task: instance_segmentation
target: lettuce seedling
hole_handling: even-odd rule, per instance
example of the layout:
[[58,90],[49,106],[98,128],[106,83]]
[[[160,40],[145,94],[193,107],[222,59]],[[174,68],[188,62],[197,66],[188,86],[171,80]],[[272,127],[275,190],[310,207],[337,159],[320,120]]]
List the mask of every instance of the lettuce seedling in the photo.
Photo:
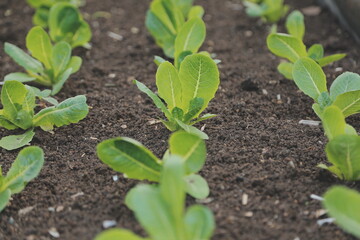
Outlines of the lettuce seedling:
[[59,92],[70,75],[77,72],[81,66],[82,62],[82,58],[75,56],[71,56],[72,51],[70,45],[65,42],[59,42],[53,46],[47,33],[39,26],[31,29],[27,35],[26,40],[26,45],[32,56],[29,55],[15,45],[9,43],[5,43],[5,51],[12,59],[26,70],[26,73],[13,73],[6,75],[4,81],[13,80],[24,82],[29,82],[33,81],[38,83],[47,87],[52,87],[52,96]]
[[167,128],[171,131],[176,131],[180,129],[197,134],[206,140],[208,138],[206,134],[191,125],[216,116],[211,114],[206,114],[201,117],[198,116],[206,109],[211,99],[214,97],[220,82],[218,69],[215,62],[208,56],[201,54],[193,54],[185,58],[181,64],[179,71],[169,62],[162,62],[158,69],[156,76],[156,82],[159,96],[166,102],[167,107],[160,98],[142,83],[135,81],[138,88],[149,96],[158,108],[163,112],[167,119],[162,121]]
[[345,117],[340,108],[336,106],[329,106],[324,111],[322,115],[322,121],[325,132],[330,142],[326,146],[326,154],[329,162],[333,164],[331,167],[324,164],[320,164],[319,167],[327,170],[331,172],[341,179],[352,181],[360,180],[360,138],[354,128],[345,122]]
[[11,150],[19,148],[29,143],[32,139],[34,135],[34,128],[39,127],[45,131],[49,131],[53,130],[54,126],[59,127],[72,123],[76,123],[85,118],[88,113],[88,107],[86,103],[86,96],[81,95],[68,99],[58,104],[59,105],[44,108],[35,114],[36,102],[36,93],[33,88],[24,85],[20,82],[16,81],[6,81],[1,90],[1,103],[3,107],[0,111],[0,127],[3,127],[9,130],[19,129],[27,130],[26,134],[18,135],[14,135],[3,137],[0,141],[0,146],[8,150]]
[[199,205],[192,206],[185,211],[185,191],[186,187],[183,179],[185,175],[184,160],[180,157],[175,155],[171,155],[164,165],[160,178],[160,183],[158,186],[150,185],[139,185],[132,189],[127,195],[125,201],[127,206],[134,212],[136,217],[149,235],[149,238],[143,238],[123,229],[114,229],[105,231],[96,237],[95,240],[165,240],[209,240],[213,233],[215,226],[214,218],[212,212],[206,207]]
[[251,17],[260,17],[263,21],[268,22],[275,23],[279,21],[280,19],[286,15],[289,9],[289,6],[284,4],[284,0],[244,0],[244,4],[246,8],[246,13]]
[[327,212],[330,217],[335,219],[335,223],[341,227],[342,229],[356,237],[360,239],[360,193],[343,186],[337,186],[333,187],[325,193],[324,198],[323,205]]
[[193,6],[193,0],[153,0],[147,13],[146,20],[146,26],[158,45],[163,49],[165,55],[170,58],[175,58],[178,62],[180,55],[183,58],[190,53],[196,53],[205,39],[206,31],[205,25],[201,18],[204,16],[204,9],[200,6]]
[[49,25],[49,33],[52,40],[57,43],[64,41],[70,44],[71,47],[74,48],[81,46],[88,48],[90,48],[89,41],[91,40],[92,34],[91,29],[89,25],[83,18],[80,12],[74,5],[67,3],[56,3],[50,10],[48,23]]
[[21,150],[16,159],[12,165],[6,176],[3,176],[1,166],[0,167],[0,212],[6,207],[10,200],[12,195],[19,193],[25,188],[26,184],[32,180],[37,177],[43,165],[44,161],[44,154],[42,149],[38,147],[28,147]]
[[303,43],[303,39],[305,32],[305,27],[304,18],[303,14],[299,11],[293,11],[288,17],[286,23],[286,27],[289,34],[277,33],[272,33],[268,36],[267,41],[267,45],[270,51],[277,56],[289,60],[281,62],[278,66],[278,71],[286,78],[291,80],[293,79],[292,75],[293,67],[294,63],[299,59],[303,57],[308,57],[312,59],[318,63],[322,67],[328,65],[336,61],[340,60],[346,56],[346,54],[336,54],[324,57],[324,47],[320,44],[313,44],[307,51],[305,44]]
[[45,28],[49,27],[48,26],[49,13],[50,11],[51,7],[60,2],[64,2],[69,3],[77,7],[81,6],[84,4],[84,0],[27,0],[28,4],[32,7],[36,9],[35,13],[33,17],[33,24]]
[[345,117],[355,114],[360,112],[360,77],[357,73],[346,72],[337,77],[332,84],[328,92],[327,85],[326,76],[319,64],[317,64],[312,58],[304,57],[306,58],[301,58],[295,62],[293,69],[293,77],[295,82],[299,89],[312,98],[315,102],[313,108],[317,115],[321,118],[322,113],[325,108],[332,105],[340,108]]
[[169,149],[164,156],[162,160],[158,159],[154,154],[140,143],[131,139],[123,137],[111,139],[101,142],[97,147],[97,152],[99,159],[114,170],[124,174],[124,176],[132,179],[143,180],[147,180],[156,182],[160,181],[161,173],[163,167],[163,163],[166,162],[170,155],[176,155],[182,157],[185,165],[186,176],[183,178],[186,186],[186,191],[195,198],[206,198],[209,193],[209,188],[207,182],[201,176],[197,174],[202,168],[205,163],[206,157],[206,148],[204,140],[195,135],[180,131],[171,135],[169,142]]

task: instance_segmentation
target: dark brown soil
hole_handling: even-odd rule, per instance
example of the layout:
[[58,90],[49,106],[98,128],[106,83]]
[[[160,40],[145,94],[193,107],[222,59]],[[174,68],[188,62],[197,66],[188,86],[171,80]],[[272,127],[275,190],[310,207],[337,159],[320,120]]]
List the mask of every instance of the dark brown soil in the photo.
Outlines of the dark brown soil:
[[[249,18],[238,8],[241,0],[200,0],[197,2],[205,7],[208,35],[204,49],[217,54],[222,61],[220,65],[222,83],[216,97],[209,106],[209,112],[219,114],[217,118],[206,122],[206,131],[210,137],[208,143],[208,161],[202,173],[209,182],[211,189],[210,203],[206,204],[213,210],[216,217],[217,228],[213,239],[230,240],[354,240],[334,225],[318,226],[316,213],[321,207],[320,203],[311,199],[310,194],[322,195],[333,184],[345,184],[315,166],[326,161],[323,149],[326,142],[322,129],[298,124],[301,119],[317,119],[311,109],[311,100],[299,91],[293,83],[282,78],[275,70],[279,60],[267,51],[265,41],[269,26]],[[151,125],[149,121],[161,116],[150,100],[139,92],[130,81],[135,78],[154,88],[154,78],[157,67],[152,63],[153,55],[163,55],[144,27],[144,17],[150,0],[89,0],[83,11],[91,16],[97,11],[111,12],[111,18],[90,18],[94,34],[91,51],[77,48],[76,53],[84,58],[84,64],[80,72],[65,84],[63,91],[57,96],[60,100],[80,94],[87,94],[89,104],[92,108],[88,118],[80,123],[58,129],[52,134],[38,130],[32,144],[42,147],[46,154],[46,163],[39,177],[28,185],[22,193],[14,196],[12,203],[0,214],[0,240],[52,239],[47,230],[55,227],[60,234],[60,239],[68,240],[91,239],[102,230],[102,221],[116,219],[118,227],[130,229],[141,234],[145,233],[123,202],[125,195],[138,182],[121,178],[115,183],[112,178],[116,174],[98,160],[95,151],[96,144],[105,139],[118,136],[127,136],[139,140],[160,156],[166,151],[169,132],[161,125]],[[327,53],[346,52],[347,58],[325,69],[330,80],[342,73],[334,71],[337,67],[356,72],[359,68],[359,48],[347,32],[341,30],[338,22],[326,9],[320,15],[306,17],[307,27],[306,44],[323,43]],[[32,25],[31,18],[33,12],[23,0],[1,0],[0,5],[0,44],[7,41],[24,47],[25,35]],[[10,72],[22,70],[0,49],[0,78]],[[6,171],[18,152],[0,150],[1,163]],[[316,5],[315,0],[288,0],[293,9]],[[107,35],[109,30],[125,37],[122,41],[115,41]],[[24,215],[19,215],[19,210],[34,205],[34,210]],[[359,117],[354,117],[349,120],[356,128],[360,128]],[[241,199],[244,193],[249,195],[248,205],[242,205]],[[360,184],[346,184],[356,189],[360,190]],[[5,136],[10,132],[0,129],[0,136]],[[50,207],[58,208],[58,212],[49,211]],[[109,74],[117,74],[113,79]]]

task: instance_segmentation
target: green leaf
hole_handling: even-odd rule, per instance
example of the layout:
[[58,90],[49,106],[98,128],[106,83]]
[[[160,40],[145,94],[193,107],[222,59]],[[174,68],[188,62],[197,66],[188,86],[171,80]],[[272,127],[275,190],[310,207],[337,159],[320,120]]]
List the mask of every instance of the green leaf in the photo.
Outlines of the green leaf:
[[338,61],[344,58],[345,56],[346,58],[346,54],[335,54],[333,55],[332,55],[319,59],[318,62],[321,67],[323,67],[332,63],[333,62]]
[[323,92],[327,92],[326,79],[325,74],[320,66],[313,60],[309,58],[301,58],[294,64],[293,77],[295,82],[299,89],[312,98],[316,101],[319,96]]
[[96,236],[95,240],[151,240],[147,238],[142,238],[127,230],[121,229],[109,229],[111,230],[107,230]]
[[11,194],[11,190],[9,189],[7,189],[2,192],[0,192],[0,212],[6,207],[10,200]]
[[325,193],[324,198],[323,204],[329,215],[333,218],[335,218],[336,223],[343,229],[347,232],[359,238],[360,238],[360,214],[359,216],[360,208],[360,196],[359,192],[340,186],[333,187]]
[[295,64],[288,62],[283,62],[279,64],[277,69],[278,69],[279,72],[287,79],[292,80],[293,78],[292,74],[293,72],[293,65]]
[[357,91],[347,92],[338,96],[337,97],[333,103],[333,104],[341,109],[345,117],[347,117],[349,116],[360,112],[360,90]]
[[204,55],[200,54],[194,54],[185,58],[180,67],[179,74],[182,90],[182,98],[183,106],[182,108],[186,113],[189,109],[191,100],[195,98],[201,98],[204,100],[204,104],[202,108],[199,112],[201,112],[207,107],[210,100],[214,97],[220,83],[219,72],[217,66],[212,59]]
[[188,125],[177,119],[175,119],[176,123],[180,126],[180,128],[189,133],[196,135],[202,139],[206,139],[205,140],[209,139],[208,135],[195,127],[190,125]]
[[291,35],[301,40],[303,39],[305,32],[304,16],[303,15],[300,11],[296,10],[289,15],[286,21],[286,27],[290,35]]
[[261,5],[248,1],[244,1],[244,4],[246,8],[246,14],[252,17],[260,17],[264,14],[265,10]]
[[206,36],[206,28],[205,24],[201,18],[193,18],[184,24],[181,29],[176,38],[175,43],[175,60],[177,61],[179,55],[183,52],[189,51],[193,53],[197,53],[204,41]]
[[44,163],[44,154],[42,149],[38,147],[29,147],[22,149],[14,162],[11,167],[5,178],[4,184],[2,188],[5,189],[10,189],[12,194],[18,193],[22,191],[28,182],[37,177]]
[[204,104],[204,100],[201,98],[195,98],[190,101],[189,111],[185,114],[183,121],[184,123],[189,124],[192,119],[193,119],[200,114],[200,112]]
[[187,240],[206,240],[210,239],[213,233],[215,228],[215,224],[214,217],[211,211],[207,208],[203,206],[197,205],[193,206],[191,206],[187,211],[185,217],[185,226],[187,234]]
[[82,58],[81,58],[77,56],[72,56],[74,57],[71,57],[70,61],[67,66],[66,69],[67,69],[71,68],[72,70],[71,74],[73,74],[79,71],[80,68],[82,64]]
[[27,54],[22,50],[16,46],[12,44],[8,43],[5,43],[5,47],[4,49],[7,54],[18,64],[23,67],[27,70],[36,73],[42,73],[43,71],[43,67],[41,63]]
[[91,41],[92,35],[91,29],[88,23],[85,21],[81,19],[80,22],[79,27],[75,33],[74,34],[71,41],[71,47],[74,48],[81,46],[83,46],[85,47],[87,43]]
[[83,119],[87,116],[88,112],[88,106],[86,103],[86,97],[81,95],[67,99],[56,106],[46,108],[42,110],[34,116],[33,122],[34,126],[40,126],[44,131],[52,130],[54,126],[58,127],[70,124],[71,123],[76,123]]
[[351,135],[341,135],[334,138],[327,144],[326,149],[327,156],[330,162],[341,171],[342,175],[345,180],[353,181],[360,180],[360,137]]
[[337,96],[347,92],[356,91],[360,90],[360,77],[358,74],[349,72],[345,72],[336,78],[332,84],[330,88],[330,95],[332,100],[335,100]]
[[2,114],[9,120],[15,124],[18,114],[21,109],[24,102],[27,94],[27,90],[23,84],[19,82],[15,81],[6,81],[3,86],[1,92],[1,102],[3,106],[3,112]]
[[26,82],[30,82],[36,80],[36,78],[29,75],[25,73],[17,72],[15,73],[11,73],[7,75],[4,77],[4,81],[11,81]]
[[203,199],[207,198],[210,192],[209,187],[205,179],[201,177],[202,176],[195,174],[191,174],[193,175],[186,176],[185,178],[186,188],[185,186],[186,190],[187,193],[195,198],[199,199]]
[[161,167],[162,169],[161,161],[156,157],[146,148],[138,142],[128,138],[116,138],[107,140],[100,143],[97,147],[97,152],[98,156],[103,162],[109,166],[114,170],[125,174],[127,177],[140,180],[146,179],[152,181],[159,181]]
[[158,96],[154,93],[147,87],[145,85],[138,81],[134,80],[134,82],[140,91],[141,91],[149,96],[153,101],[157,108],[159,108],[165,115],[169,120],[172,120],[172,118],[171,114],[165,105]]
[[48,26],[49,8],[47,7],[38,7],[40,8],[36,9],[35,14],[33,16],[32,20],[34,25],[39,26],[45,28],[49,27]]
[[181,13],[182,12],[184,16],[187,16],[191,10],[194,0],[170,0],[175,6],[176,8],[181,9]]
[[169,62],[163,62],[159,67],[156,74],[156,84],[158,89],[158,93],[161,98],[164,99],[167,104],[167,108],[171,111],[174,107],[180,107],[182,106],[181,95],[181,84],[179,78],[178,73],[175,67]]
[[313,60],[317,61],[323,58],[324,54],[324,49],[322,45],[320,44],[315,44],[311,46],[308,51],[308,57],[312,58]]
[[345,130],[346,126],[345,118],[341,111],[338,107],[334,106],[330,106],[325,109],[322,115],[322,119],[323,127],[327,136],[329,140],[331,140],[335,137],[340,135],[345,134]]
[[270,51],[274,54],[280,57],[288,59],[290,62],[295,63],[299,58],[307,56],[306,47],[301,40],[295,37],[285,34],[275,33],[277,34],[270,34],[267,39],[267,45]]
[[57,82],[53,85],[52,89],[52,93],[51,93],[52,95],[56,95],[62,88],[66,81],[69,77],[73,71],[72,72],[72,68],[69,68],[58,77]]
[[33,130],[30,130],[25,133],[20,135],[12,135],[1,138],[0,143],[0,147],[1,147],[7,150],[14,150],[22,147],[30,143],[35,133]]
[[59,74],[60,74],[65,71],[70,61],[71,55],[71,46],[66,42],[58,42],[53,48],[53,49],[51,57],[51,62],[53,67],[54,75],[56,80],[52,83],[57,84]]
[[177,107],[173,108],[173,109],[171,113],[174,119],[183,119],[184,114],[183,110]]
[[188,14],[188,18],[189,20],[193,18],[203,18],[203,17],[205,13],[204,8],[201,6],[192,6]]
[[196,173],[201,170],[205,163],[206,157],[206,146],[204,140],[198,136],[190,133],[180,131],[172,134],[169,140],[170,151],[172,155],[173,154],[183,157],[185,164],[186,172],[187,174],[192,173]]
[[33,27],[29,32],[26,37],[26,45],[27,49],[31,52],[31,55],[44,64],[45,68],[47,69],[51,69],[51,64],[52,46],[50,38],[43,28],[39,26],[35,27]]
[[153,0],[150,6],[150,10],[164,25],[171,33],[175,35],[177,32],[176,28],[173,23],[169,15],[169,13],[165,7],[162,0]]
[[163,63],[167,61],[163,58],[159,56],[155,56],[154,59],[154,63],[158,66],[159,66]]
[[190,123],[190,125],[192,125],[202,121],[216,117],[218,115],[207,113],[209,114],[205,114],[201,117]]

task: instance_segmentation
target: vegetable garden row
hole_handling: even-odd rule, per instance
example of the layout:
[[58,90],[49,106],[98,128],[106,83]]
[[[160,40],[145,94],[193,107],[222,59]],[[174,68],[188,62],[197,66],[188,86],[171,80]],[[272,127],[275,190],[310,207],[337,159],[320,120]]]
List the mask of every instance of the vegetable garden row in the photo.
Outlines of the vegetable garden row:
[[[113,228],[91,237],[97,240],[113,239],[157,239],[200,240],[211,239],[216,228],[216,218],[210,208],[203,206],[211,201],[212,184],[199,174],[203,169],[207,158],[212,158],[213,150],[204,143],[213,141],[211,134],[207,134],[207,124],[215,125],[218,112],[204,114],[217,92],[221,91],[219,69],[225,59],[218,60],[211,47],[207,47],[208,51],[203,51],[207,30],[203,19],[206,15],[203,6],[193,4],[193,0],[152,0],[145,18],[146,28],[162,51],[156,51],[154,61],[157,70],[155,75],[156,93],[140,81],[129,79],[130,83],[147,96],[164,116],[152,112],[157,128],[160,123],[172,133],[167,141],[157,143],[168,148],[160,159],[158,150],[153,152],[136,140],[126,137],[116,137],[102,141],[97,145],[96,154],[103,163],[124,176],[120,181],[146,180],[152,184],[139,183],[126,190],[125,204],[132,211],[149,238],[144,238],[124,228]],[[78,7],[84,4],[79,1],[56,1],[28,0],[29,5],[34,9],[33,22],[35,26],[26,35],[26,51],[9,42],[4,43],[4,52],[26,71],[7,74],[2,84],[1,97],[0,126],[8,130],[16,130],[17,134],[4,136],[0,141],[0,146],[9,151],[21,148],[29,144],[36,145],[37,127],[44,131],[57,135],[57,128],[67,125],[70,130],[87,117],[95,106],[88,107],[86,95],[72,96],[60,102],[55,97],[83,66],[83,58],[73,55],[81,46],[91,52],[97,46],[90,43],[92,35],[90,27]],[[307,47],[304,42],[305,30],[304,15],[297,9],[288,15],[284,25],[288,34],[279,33],[275,24],[268,30],[267,47],[275,55],[285,60],[279,60],[278,71],[302,92],[314,101],[312,108],[321,121],[324,132],[328,140],[325,150],[329,163],[318,163],[318,168],[325,169],[342,181],[356,181],[360,179],[360,139],[355,128],[346,122],[347,118],[360,112],[360,77],[357,73],[346,72],[338,76],[332,83],[329,90],[326,76],[322,68],[344,58],[345,54],[324,55],[324,47],[318,43]],[[0,210],[5,209],[14,197],[21,195],[27,184],[41,172],[47,152],[36,146],[23,148],[5,176],[0,175]],[[322,219],[319,223],[335,223],[345,231],[360,238],[360,193],[347,187],[333,186],[321,197],[313,195],[314,199],[320,200],[329,218]],[[244,1],[247,14],[253,17],[261,17],[263,22],[277,22],[287,15],[289,7],[282,1],[264,1]],[[62,238],[61,234],[54,228],[47,232],[54,238]],[[247,206],[248,196],[244,193],[238,201]],[[186,208],[185,199],[198,202]],[[330,176],[334,185],[343,183]],[[247,212],[244,217],[252,217],[253,212]],[[111,198],[118,194],[110,191]],[[267,29],[266,24],[260,23],[261,27]],[[221,138],[217,137],[218,144],[222,144]],[[131,126],[121,125],[124,130]],[[97,12],[102,17],[105,12]],[[75,194],[71,198],[75,199],[79,196]],[[195,199],[186,198],[187,194]],[[119,40],[119,35],[112,33]]]

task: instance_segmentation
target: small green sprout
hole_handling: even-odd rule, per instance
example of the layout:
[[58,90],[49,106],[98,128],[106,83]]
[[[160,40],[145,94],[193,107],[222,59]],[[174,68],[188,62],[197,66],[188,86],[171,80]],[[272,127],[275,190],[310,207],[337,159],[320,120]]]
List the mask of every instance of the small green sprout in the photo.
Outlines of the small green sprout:
[[246,8],[246,13],[251,17],[260,17],[263,21],[267,22],[274,23],[278,22],[280,19],[286,15],[289,9],[289,6],[284,4],[284,0],[244,0],[244,4]]
[[347,232],[360,239],[360,193],[343,186],[336,186],[333,187],[325,193],[324,198],[323,205],[327,212],[329,216],[335,219],[335,223],[339,225],[343,229]]
[[206,207],[199,205],[194,205],[185,210],[185,191],[186,187],[183,179],[185,175],[184,159],[176,155],[171,155],[165,163],[160,175],[160,183],[158,186],[150,185],[139,185],[132,189],[127,195],[125,201],[126,205],[134,212],[137,219],[149,235],[149,238],[143,238],[123,229],[114,229],[108,230],[98,235],[95,240],[182,240],[209,240],[213,233],[215,226],[214,218],[212,212]]
[[179,71],[169,62],[163,62],[159,67],[156,76],[156,82],[159,96],[166,102],[167,107],[159,97],[143,84],[135,80],[135,82],[139,89],[150,97],[158,108],[163,112],[167,119],[162,121],[167,128],[171,131],[176,131],[180,129],[197,134],[205,139],[209,138],[206,134],[191,125],[216,116],[211,114],[206,114],[199,118],[200,113],[205,110],[210,101],[214,97],[220,82],[218,69],[215,62],[208,56],[201,54],[194,54],[186,57],[181,64]]
[[36,9],[36,11],[33,17],[33,21],[34,25],[40,26],[47,29],[48,25],[49,14],[51,7],[60,2],[70,3],[71,4],[77,7],[84,5],[84,0],[27,0],[28,4],[32,7]]
[[32,180],[37,177],[43,165],[44,161],[44,154],[42,149],[38,147],[28,147],[21,150],[16,159],[12,165],[6,176],[3,176],[1,166],[0,167],[0,212],[6,207],[10,200],[12,195],[19,193],[25,188],[26,184]]
[[[35,114],[36,102],[36,96],[40,93],[30,87],[24,85],[20,82],[16,81],[6,81],[1,90],[1,103],[3,107],[0,111],[0,127],[3,127],[9,130],[19,129],[27,130],[26,134],[18,135],[14,135],[3,137],[0,141],[0,146],[8,150],[11,150],[19,148],[29,143],[32,139],[34,135],[34,128],[39,127],[45,131],[49,131],[53,130],[54,126],[58,127],[78,122],[86,117],[88,113],[88,107],[86,103],[86,97],[81,95],[68,99],[54,106],[44,108]],[[44,100],[47,100],[46,92],[40,92]],[[53,102],[56,104],[56,100],[53,99],[48,102]]]
[[52,96],[59,92],[70,75],[77,72],[81,66],[82,62],[82,58],[75,56],[71,56],[72,51],[70,45],[65,42],[59,42],[53,46],[47,33],[39,26],[31,29],[27,35],[26,40],[26,45],[32,56],[29,55],[15,45],[9,43],[5,43],[5,52],[17,63],[25,69],[27,73],[13,73],[6,75],[4,81],[13,80],[24,82],[29,82],[33,81],[38,83],[47,87],[52,87]]
[[295,82],[299,89],[312,98],[315,102],[313,108],[317,115],[321,118],[322,113],[325,108],[332,105],[338,107],[344,115],[346,117],[360,112],[360,77],[357,73],[346,72],[337,77],[332,84],[328,92],[326,76],[319,64],[317,64],[312,58],[304,57],[306,58],[301,58],[295,62],[293,69],[293,77]]
[[268,36],[267,41],[267,45],[270,51],[277,56],[289,60],[281,62],[278,66],[278,71],[286,78],[292,80],[293,78],[292,73],[293,67],[295,62],[301,58],[305,57],[309,57],[315,61],[322,67],[330,64],[336,61],[340,60],[346,56],[346,54],[336,54],[324,57],[324,49],[322,45],[318,44],[313,44],[307,51],[305,44],[303,43],[303,39],[305,32],[305,27],[304,18],[303,14],[299,11],[293,11],[288,17],[286,23],[286,27],[289,34],[277,33],[272,33]]
[[180,131],[175,133],[170,137],[169,144],[169,149],[164,156],[162,160],[158,159],[154,154],[140,143],[131,139],[123,137],[111,139],[101,142],[97,147],[97,152],[99,159],[114,170],[123,174],[127,177],[133,179],[159,182],[161,178],[161,173],[164,164],[168,159],[170,155],[176,155],[181,156],[184,162],[186,175],[184,177],[185,187],[187,192],[194,197],[202,199],[207,197],[209,193],[209,188],[206,180],[197,174],[202,168],[204,166],[206,158],[206,148],[204,140],[195,135]]
[[196,53],[201,46],[205,39],[206,32],[206,28],[202,18],[204,14],[204,9],[200,6],[193,6],[193,0],[153,0],[146,16],[146,26],[158,45],[162,48],[166,56],[174,59],[177,61],[192,53]]

